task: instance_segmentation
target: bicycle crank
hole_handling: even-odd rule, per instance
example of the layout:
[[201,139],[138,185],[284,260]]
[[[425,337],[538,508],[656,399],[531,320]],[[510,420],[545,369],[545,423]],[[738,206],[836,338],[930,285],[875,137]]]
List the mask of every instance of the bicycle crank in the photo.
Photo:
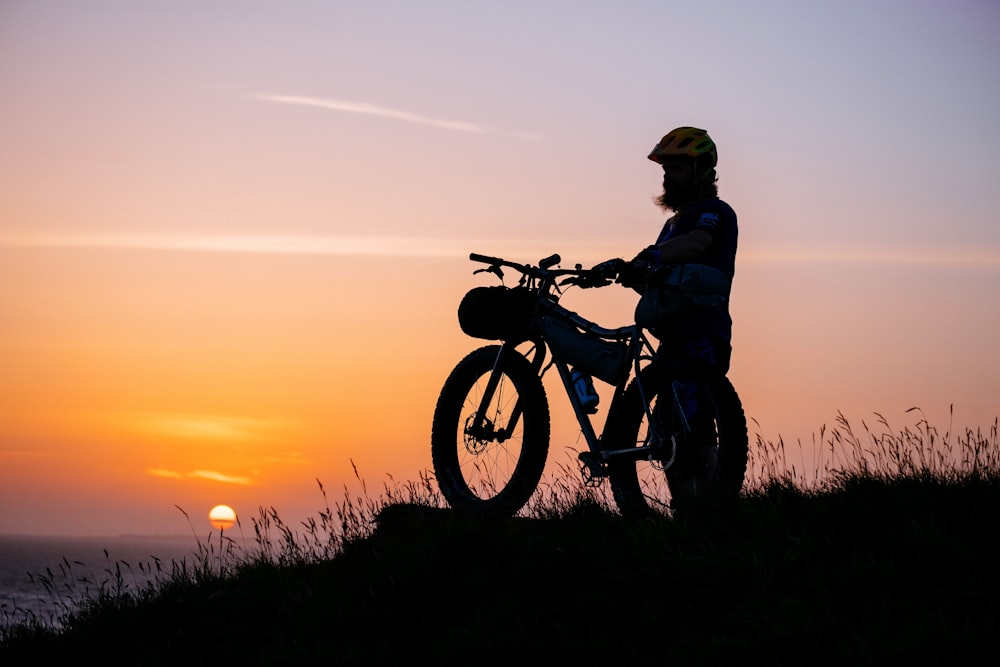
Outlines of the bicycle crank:
[[580,461],[581,474],[583,482],[586,487],[595,488],[600,486],[602,482],[609,474],[606,463],[597,455],[592,452],[586,451],[579,453],[578,458]]

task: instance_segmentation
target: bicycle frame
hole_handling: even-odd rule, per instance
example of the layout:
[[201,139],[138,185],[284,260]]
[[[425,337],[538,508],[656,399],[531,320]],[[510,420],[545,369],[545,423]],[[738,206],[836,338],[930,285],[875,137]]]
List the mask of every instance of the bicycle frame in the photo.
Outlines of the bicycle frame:
[[[552,293],[559,275],[580,275],[582,270],[549,269],[560,260],[558,255],[541,260],[537,268],[472,253],[470,259],[490,264],[490,268],[480,271],[492,271],[502,279],[501,266],[514,267],[523,274],[522,282],[535,290],[538,299],[535,320],[545,315],[569,323],[597,339],[609,341],[627,341],[625,357],[630,361],[631,370],[622,373],[614,389],[601,435],[597,435],[591,416],[584,409],[573,386],[569,363],[557,355],[540,331],[527,340],[534,345],[530,363],[541,379],[551,366],[555,366],[589,450],[579,456],[593,479],[607,476],[606,464],[612,458],[620,457],[630,460],[653,458],[655,446],[663,440],[656,431],[656,422],[652,417],[650,403],[643,385],[643,368],[659,359],[641,327],[635,324],[613,329],[605,328],[560,305],[557,296]],[[504,362],[509,354],[521,354],[516,348],[526,341],[504,341],[496,358],[473,423],[468,429],[470,435],[500,442],[506,440],[514,430],[524,410],[519,398],[513,409],[507,428],[496,431],[486,413],[498,386]],[[612,450],[602,447],[621,409],[626,389],[634,377],[650,428],[644,445]],[[672,386],[672,403],[685,431],[689,429],[676,386]],[[668,459],[663,461],[662,450],[655,453],[666,468],[673,463],[676,452],[676,443],[671,436],[671,451]],[[543,367],[546,349],[552,353],[552,360]]]
[[[621,407],[626,388],[633,377],[637,378],[639,391],[648,419],[650,408],[642,383],[641,369],[658,358],[655,351],[640,327],[633,325],[612,329],[605,328],[565,308],[553,300],[544,299],[544,309],[547,314],[572,323],[597,338],[612,341],[627,341],[625,358],[629,360],[630,370],[622,374],[614,389],[600,437],[597,432],[590,414],[585,411],[574,388],[569,364],[554,353],[541,336],[533,338],[534,354],[530,362],[542,378],[551,366],[555,367],[591,455],[585,462],[590,469],[591,477],[605,477],[604,465],[611,457],[625,457],[636,460],[649,457],[650,445],[613,450],[604,449],[602,444]],[[522,413],[520,398],[515,405],[506,429],[491,431],[492,425],[484,415],[496,390],[506,356],[517,351],[518,343],[505,342],[501,347],[483,395],[473,428],[476,435],[504,441],[514,429]],[[551,360],[543,367],[546,348],[552,354]]]
[[[552,303],[550,309],[558,317],[579,326],[598,338],[609,340],[627,340],[627,344],[625,358],[630,361],[630,371],[623,374],[614,388],[601,436],[597,436],[591,415],[585,411],[574,388],[569,364],[558,356],[549,348],[553,356],[548,366],[555,366],[578,423],[591,452],[596,454],[601,451],[601,443],[607,434],[607,427],[615,414],[631,377],[639,377],[643,361],[652,361],[655,357],[655,353],[639,327],[633,325],[615,329],[601,327],[556,303]],[[647,355],[643,355],[643,351],[648,351]],[[539,375],[544,375],[546,368]]]
[[[653,516],[709,500],[738,497],[745,478],[748,455],[747,423],[739,396],[726,377],[707,361],[659,344],[659,321],[651,331],[635,324],[609,330],[559,304],[564,286],[603,287],[621,279],[623,261],[609,260],[590,269],[558,267],[558,254],[529,265],[473,253],[469,259],[487,265],[473,273],[490,272],[503,282],[506,268],[518,271],[517,285],[477,286],[466,292],[457,308],[460,328],[471,338],[496,342],[471,350],[450,371],[436,403],[431,431],[431,459],[440,490],[453,509],[483,516],[512,516],[525,507],[543,480],[553,437],[552,386],[543,380],[553,367],[587,446],[575,447],[584,485],[597,488],[608,477],[615,503],[625,515]],[[597,415],[591,389],[578,392],[581,372],[601,381],[605,405]]]

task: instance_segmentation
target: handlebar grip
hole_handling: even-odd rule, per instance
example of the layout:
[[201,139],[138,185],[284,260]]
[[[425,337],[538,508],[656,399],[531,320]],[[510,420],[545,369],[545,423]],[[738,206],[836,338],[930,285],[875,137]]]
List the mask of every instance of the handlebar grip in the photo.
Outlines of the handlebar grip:
[[561,259],[560,255],[557,253],[550,256],[539,261],[539,268],[546,269],[560,263]]
[[503,261],[499,258],[497,258],[476,253],[470,253],[469,259],[473,261],[491,264],[497,264]]

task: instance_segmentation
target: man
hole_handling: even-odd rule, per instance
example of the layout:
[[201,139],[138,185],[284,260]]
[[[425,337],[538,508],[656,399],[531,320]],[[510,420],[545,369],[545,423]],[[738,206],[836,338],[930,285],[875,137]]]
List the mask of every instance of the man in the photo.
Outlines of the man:
[[736,213],[728,204],[718,198],[716,165],[717,147],[704,129],[680,127],[665,135],[647,157],[662,166],[663,172],[663,193],[656,201],[661,208],[674,214],[666,222],[656,241],[620,269],[617,281],[642,293],[656,282],[659,269],[680,264],[696,264],[709,266],[725,275],[727,290],[724,301],[718,307],[695,311],[669,320],[653,330],[665,348],[682,351],[705,362],[726,374],[730,367],[732,322],[728,307],[728,285],[734,274],[738,230]]
[[[734,273],[738,231],[736,214],[728,204],[717,197],[717,147],[704,129],[679,127],[666,134],[647,156],[663,168],[663,193],[656,201],[660,207],[672,213],[654,243],[642,251],[630,262],[620,265],[617,281],[644,294],[636,310],[637,322],[650,328],[667,354],[678,352],[697,359],[726,376],[730,367],[732,322],[729,310],[729,293]],[[686,441],[693,444],[679,448],[672,466],[667,471],[672,507],[679,508],[700,494],[699,490],[717,474],[719,457],[716,426],[709,411],[703,410],[697,384],[675,383],[674,392],[681,403],[685,420]],[[649,317],[648,304],[684,303],[684,298],[660,286],[689,269],[712,283],[715,293],[708,299],[712,307],[682,308],[663,317]],[[694,286],[685,278],[671,287],[697,291],[707,283]],[[657,315],[664,311],[654,307],[652,312]],[[640,322],[640,315],[654,323]],[[662,403],[658,403],[653,415],[658,413]]]

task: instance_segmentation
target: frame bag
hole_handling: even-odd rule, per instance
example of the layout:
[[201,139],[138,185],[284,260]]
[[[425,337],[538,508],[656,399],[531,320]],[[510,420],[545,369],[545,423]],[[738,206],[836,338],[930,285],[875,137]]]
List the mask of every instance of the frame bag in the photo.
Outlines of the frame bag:
[[581,330],[572,324],[552,317],[541,317],[540,324],[546,342],[554,353],[569,364],[612,385],[617,384],[628,370],[627,343],[623,341],[611,341]]

